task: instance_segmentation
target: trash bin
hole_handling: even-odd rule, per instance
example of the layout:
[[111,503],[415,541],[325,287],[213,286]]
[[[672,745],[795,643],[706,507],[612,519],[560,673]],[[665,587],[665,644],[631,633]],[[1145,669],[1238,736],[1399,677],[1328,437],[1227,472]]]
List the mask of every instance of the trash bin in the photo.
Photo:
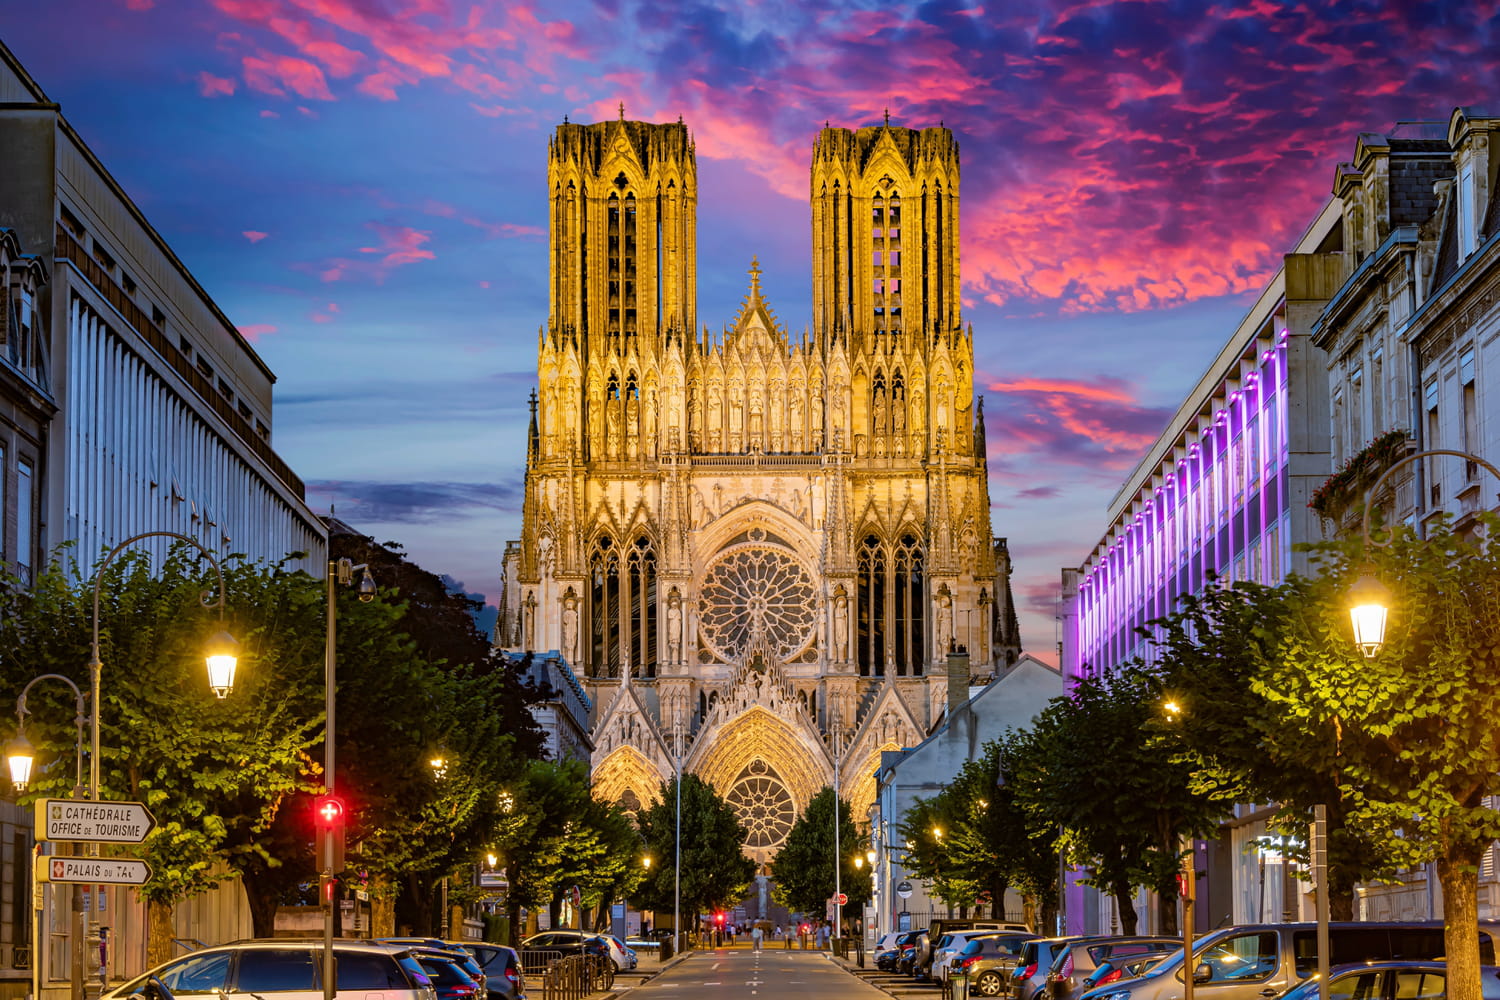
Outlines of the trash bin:
[[969,1000],[969,977],[967,972],[958,972],[949,974],[949,978],[952,988],[951,1000]]
[[669,937],[661,939],[658,953],[660,962],[665,962],[671,959],[673,955],[673,939]]

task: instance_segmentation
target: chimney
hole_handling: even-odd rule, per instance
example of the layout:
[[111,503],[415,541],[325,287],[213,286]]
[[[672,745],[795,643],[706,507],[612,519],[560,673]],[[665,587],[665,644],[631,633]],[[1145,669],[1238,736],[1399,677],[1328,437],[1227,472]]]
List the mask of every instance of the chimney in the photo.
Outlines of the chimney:
[[951,646],[947,658],[947,709],[950,723],[957,708],[969,699],[968,691],[970,682],[970,660],[966,647],[962,645]]

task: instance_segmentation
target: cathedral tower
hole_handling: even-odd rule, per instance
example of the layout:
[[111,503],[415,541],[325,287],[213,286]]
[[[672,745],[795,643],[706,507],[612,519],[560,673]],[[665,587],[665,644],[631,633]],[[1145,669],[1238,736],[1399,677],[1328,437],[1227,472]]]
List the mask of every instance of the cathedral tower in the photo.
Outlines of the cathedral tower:
[[858,818],[870,807],[880,753],[919,742],[946,711],[948,652],[966,647],[974,680],[989,679],[1019,656],[1004,540],[992,538],[982,413],[973,392],[973,336],[961,323],[958,293],[958,147],[946,128],[825,128],[814,143],[811,191],[814,309],[812,328],[793,336],[763,295],[760,261],[751,260],[744,301],[718,335],[694,328],[696,161],[687,128],[621,120],[559,126],[549,149],[551,313],[540,332],[520,543],[507,549],[498,644],[515,651],[558,650],[592,701],[594,794],[629,805],[650,802],[674,769],[673,752],[736,805],[750,830],[746,852],[763,861],[774,856],[798,811],[837,774]]

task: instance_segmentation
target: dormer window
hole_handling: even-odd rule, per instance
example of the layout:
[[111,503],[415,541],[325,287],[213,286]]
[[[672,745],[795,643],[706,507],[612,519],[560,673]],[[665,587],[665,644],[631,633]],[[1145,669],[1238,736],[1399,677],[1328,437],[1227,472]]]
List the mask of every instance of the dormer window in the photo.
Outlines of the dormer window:
[[1459,173],[1457,214],[1458,226],[1458,243],[1460,256],[1466,256],[1474,251],[1476,240],[1476,202],[1474,170],[1472,166],[1467,166]]

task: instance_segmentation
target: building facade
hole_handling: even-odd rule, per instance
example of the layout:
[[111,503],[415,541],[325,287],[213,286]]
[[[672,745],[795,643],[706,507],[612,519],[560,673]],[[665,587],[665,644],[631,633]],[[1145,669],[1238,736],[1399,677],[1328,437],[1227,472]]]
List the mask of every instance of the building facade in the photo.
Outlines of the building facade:
[[[1466,452],[1500,466],[1500,391],[1487,391],[1487,375],[1500,372],[1500,113],[1460,106],[1445,120],[1403,123],[1388,132],[1359,134],[1352,158],[1335,169],[1334,196],[1342,211],[1344,234],[1343,281],[1314,327],[1314,342],[1323,352],[1328,388],[1334,465],[1368,462],[1380,470],[1404,455],[1438,448]],[[1434,517],[1447,515],[1463,528],[1478,510],[1496,510],[1497,482],[1480,464],[1455,456],[1433,456],[1406,464],[1391,476],[1392,493],[1371,500],[1385,505],[1388,519],[1423,529]],[[1443,897],[1431,866],[1403,873],[1398,883],[1357,889],[1359,913],[1370,919],[1441,918]],[[1500,847],[1493,845],[1482,857],[1478,898],[1480,920],[1500,918]],[[1359,534],[1363,517],[1363,496],[1342,496],[1324,507],[1329,531]]]
[[[1330,202],[1317,216],[1112,501],[1105,532],[1081,566],[1062,570],[1063,668],[1066,677],[1100,676],[1138,657],[1150,662],[1156,650],[1140,628],[1174,610],[1180,597],[1242,580],[1275,586],[1293,571],[1306,572],[1306,557],[1293,546],[1323,537],[1319,518],[1307,504],[1329,475],[1328,396],[1322,353],[1312,344],[1312,326],[1343,278],[1338,253],[1343,230],[1339,206]],[[1265,838],[1268,809],[1240,806],[1218,839],[1198,842],[1198,919],[1205,930],[1230,912],[1237,923],[1281,918],[1291,897],[1278,854],[1268,874],[1266,854],[1256,850]],[[1110,897],[1070,881],[1063,904],[1069,933],[1108,932],[1119,927]],[[1145,926],[1154,916],[1149,907],[1140,907]]]
[[[272,448],[272,373],[10,51],[0,44],[0,373],[0,561],[24,583],[66,542],[85,575],[108,548],[138,533],[163,530],[189,535],[215,554],[278,561],[290,553],[306,553],[295,565],[321,576],[326,546],[322,525],[306,505],[303,484]],[[0,803],[4,898],[0,900],[0,998],[25,996],[34,965],[45,994],[67,991],[69,936],[66,894],[46,889],[45,921],[37,928],[30,879],[33,844],[31,811]],[[108,887],[89,896],[91,926],[110,928],[106,965],[111,979],[141,971],[145,958],[145,914],[130,890]],[[223,941],[249,935],[249,912],[236,882],[178,908],[179,935]],[[141,550],[160,559],[170,540],[155,538],[138,543]]]
[[858,816],[866,815],[881,752],[917,743],[945,709],[945,655],[956,644],[971,650],[977,676],[988,676],[1020,655],[1004,539],[993,538],[981,408],[973,393],[973,335],[961,321],[958,293],[958,145],[946,128],[823,128],[811,155],[814,323],[795,337],[762,294],[759,264],[752,261],[744,304],[718,337],[699,329],[696,308],[696,160],[687,126],[620,120],[559,126],[549,145],[551,313],[540,333],[521,542],[507,551],[500,641],[514,651],[559,649],[593,702],[594,792],[607,801],[650,803],[677,757],[737,805],[750,828],[747,854],[767,862],[813,794],[837,781]]

